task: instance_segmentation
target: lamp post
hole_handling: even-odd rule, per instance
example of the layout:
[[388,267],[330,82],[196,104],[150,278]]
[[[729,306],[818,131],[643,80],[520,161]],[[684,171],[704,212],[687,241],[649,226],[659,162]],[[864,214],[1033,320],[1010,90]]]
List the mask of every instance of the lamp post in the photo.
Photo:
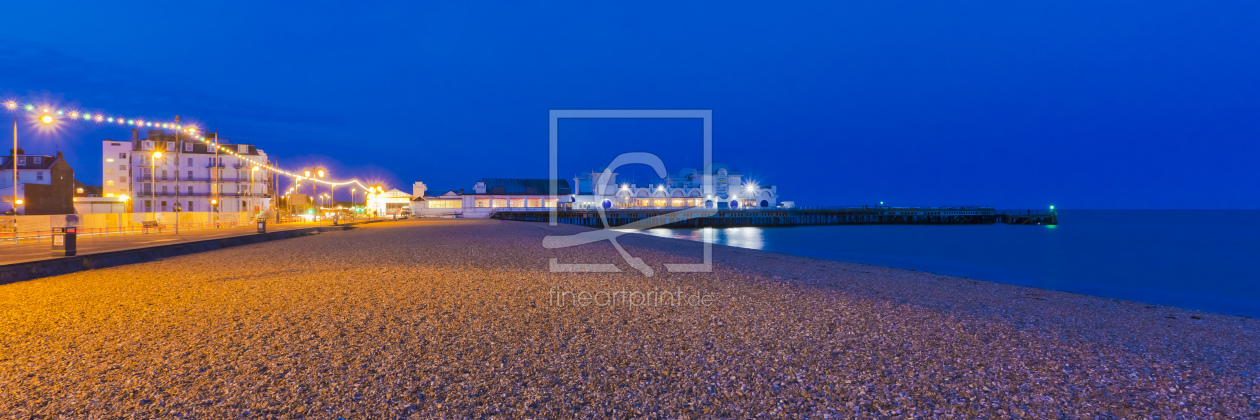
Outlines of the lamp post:
[[[312,179],[312,192],[311,196],[312,204],[317,207],[315,200],[316,200],[316,192],[317,192],[315,183]],[[305,169],[304,172],[306,179],[310,179],[312,174],[310,169]]]
[[[17,164],[18,146],[18,128],[17,117],[14,117],[13,136],[13,147],[11,155],[11,163],[13,171],[13,201],[14,228],[16,233],[16,225],[18,210],[18,168]],[[15,105],[11,102],[8,107],[12,110]]]
[[182,206],[178,200],[174,204],[174,212],[176,213],[175,228],[175,234],[178,235],[179,233],[179,214],[182,210]]
[[156,181],[155,170],[156,160],[162,158],[162,152],[155,150],[151,155],[151,167],[150,174],[152,192],[151,190],[151,209],[154,216],[154,221],[156,221]]
[[[317,169],[317,173],[316,174],[321,181],[325,176],[325,172],[324,169]],[[321,213],[321,217],[322,215],[322,211],[320,211]]]

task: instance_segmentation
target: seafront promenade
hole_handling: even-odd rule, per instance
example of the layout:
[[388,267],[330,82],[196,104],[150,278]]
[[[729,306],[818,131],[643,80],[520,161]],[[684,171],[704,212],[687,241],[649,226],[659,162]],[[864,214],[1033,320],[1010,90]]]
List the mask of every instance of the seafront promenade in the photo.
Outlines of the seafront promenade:
[[[7,417],[343,417],[347,418],[518,417],[780,417],[1095,418],[1246,418],[1260,409],[1260,320],[1192,311],[924,273],[714,245],[714,272],[639,274],[607,242],[560,249],[543,249],[543,237],[590,230],[577,226],[491,220],[431,219],[371,224],[355,229],[217,250],[0,286],[0,415]],[[698,260],[701,243],[640,235],[619,237],[627,252],[654,266]],[[621,273],[549,273],[550,258],[571,262],[616,263]]]

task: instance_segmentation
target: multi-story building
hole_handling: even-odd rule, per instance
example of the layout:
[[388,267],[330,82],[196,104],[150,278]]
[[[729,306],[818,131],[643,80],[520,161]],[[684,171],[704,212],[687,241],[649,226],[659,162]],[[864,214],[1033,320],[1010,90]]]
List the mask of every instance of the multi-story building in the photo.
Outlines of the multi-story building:
[[702,207],[724,209],[776,207],[780,202],[775,185],[762,186],[748,179],[725,163],[715,162],[705,171],[690,168],[681,169],[675,174],[668,174],[658,183],[649,184],[645,187],[628,183],[619,183],[616,179],[617,173],[613,172],[608,182],[600,183],[603,171],[593,171],[574,179],[577,190],[571,201],[574,208],[592,208],[599,206],[606,208],[676,208]]
[[73,202],[75,187],[74,172],[66,162],[61,152],[57,152],[55,156],[45,155],[28,155],[21,149],[17,149],[4,159],[0,166],[0,213],[11,212],[14,207],[14,162],[16,162],[17,176],[16,198],[17,202],[17,215],[38,215],[75,214]]
[[[207,211],[256,213],[268,209],[272,203],[274,179],[268,171],[258,168],[243,158],[220,152],[211,145],[184,135],[168,134],[161,130],[148,130],[148,138],[140,139],[138,130],[133,129],[131,141],[104,140],[102,145],[103,173],[102,193],[104,197],[130,197],[130,212],[163,212],[174,211],[177,205],[184,212],[203,212]],[[252,145],[231,143],[229,139],[219,138],[216,143],[256,162],[270,164],[266,154]],[[206,133],[206,139],[215,138],[216,133]]]

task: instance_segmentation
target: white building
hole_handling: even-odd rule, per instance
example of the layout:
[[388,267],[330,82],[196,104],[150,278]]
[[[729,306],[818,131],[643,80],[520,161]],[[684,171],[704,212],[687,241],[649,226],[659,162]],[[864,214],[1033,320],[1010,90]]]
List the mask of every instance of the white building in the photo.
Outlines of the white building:
[[378,194],[368,193],[365,206],[366,210],[377,216],[383,216],[394,215],[411,206],[412,196],[397,189],[392,189]]
[[709,171],[701,171],[687,167],[667,176],[659,182],[642,187],[627,183],[617,183],[615,171],[602,190],[598,191],[603,173],[593,171],[584,176],[573,178],[579,190],[572,198],[573,208],[593,208],[600,205],[606,208],[679,208],[702,207],[724,209],[757,208],[777,207],[779,199],[776,185],[763,186],[747,179],[724,163],[714,162]]
[[427,187],[423,182],[416,182],[413,186],[412,212],[422,216],[487,217],[495,211],[532,210],[546,210],[552,208],[592,209],[601,206],[610,209],[677,209],[699,207],[726,209],[761,208],[776,207],[788,202],[780,203],[776,185],[762,186],[744,178],[741,174],[722,163],[713,163],[710,174],[690,168],[683,169],[655,183],[644,187],[616,181],[616,173],[612,173],[606,184],[600,184],[601,172],[593,172],[572,179],[573,185],[567,180],[558,180],[554,196],[551,190],[551,181],[546,179],[512,179],[486,178],[475,184],[470,192],[461,191],[448,191],[439,195],[426,195]]
[[[212,211],[217,204],[219,212],[243,212],[256,213],[271,207],[271,173],[263,169],[254,170],[252,164],[242,158],[219,152],[211,145],[184,135],[167,134],[162,130],[148,130],[148,138],[139,139],[138,130],[133,130],[132,141],[117,141],[106,139],[102,144],[103,174],[102,197],[130,197],[130,212],[173,211],[178,203],[181,211],[190,212]],[[231,144],[229,140],[221,138],[217,142],[256,162],[268,162],[267,154],[254,146],[246,144]],[[162,155],[155,160],[151,159],[159,151]],[[208,133],[207,138],[213,138],[216,133]]]
[[414,183],[413,192],[416,197],[412,203],[412,212],[420,216],[457,216],[469,218],[487,218],[492,212],[502,210],[544,210],[556,207],[561,200],[571,199],[571,191],[567,180],[557,180],[556,195],[552,197],[549,179],[523,179],[483,178],[474,185],[470,192],[460,191],[448,191],[440,195],[426,196],[427,187],[421,182]]

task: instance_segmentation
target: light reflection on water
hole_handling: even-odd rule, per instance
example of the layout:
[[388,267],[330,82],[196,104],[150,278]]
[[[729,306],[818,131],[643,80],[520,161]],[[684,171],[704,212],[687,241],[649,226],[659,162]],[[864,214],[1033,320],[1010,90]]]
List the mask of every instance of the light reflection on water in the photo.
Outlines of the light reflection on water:
[[756,227],[737,227],[733,228],[672,229],[664,228],[648,229],[641,232],[651,235],[662,237],[692,240],[758,250],[764,249],[764,229]]

